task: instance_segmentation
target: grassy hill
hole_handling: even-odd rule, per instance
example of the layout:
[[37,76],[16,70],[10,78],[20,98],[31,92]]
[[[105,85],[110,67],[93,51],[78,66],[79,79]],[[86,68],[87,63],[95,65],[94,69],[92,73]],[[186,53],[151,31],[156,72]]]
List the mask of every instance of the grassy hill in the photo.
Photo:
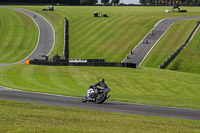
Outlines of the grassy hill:
[[[198,87],[199,89],[199,75],[195,75],[168,71],[162,71],[155,69],[146,68],[142,69],[106,68],[78,67],[62,67],[32,66],[16,65],[1,68],[0,84],[13,88],[25,90],[43,92],[81,97],[85,92],[86,88],[90,85],[96,82],[101,78],[108,80],[109,85],[113,90],[111,100],[130,102],[148,104],[190,108],[199,108]],[[43,12],[42,10],[43,6],[30,6],[26,7],[23,7],[37,12],[46,17],[54,26],[56,33],[56,43],[54,51],[62,51],[63,25],[63,18],[66,16],[70,21],[70,58],[105,58],[109,61],[119,61],[123,58],[125,53],[127,52],[137,44],[153,26],[156,22],[162,18],[168,17],[185,16],[197,16],[199,12],[198,8],[189,8],[190,12],[186,13],[170,12],[172,13],[164,13],[165,7],[80,7],[55,7],[55,12]],[[174,24],[153,50],[147,59],[153,57],[158,57],[163,59],[175,49],[179,46],[179,42],[183,42],[188,35],[194,25],[196,20],[186,20]],[[103,13],[107,13],[110,17],[106,18],[93,18],[93,11],[103,11]],[[147,66],[158,62],[154,59],[146,63]],[[167,42],[172,45],[166,45],[165,42]],[[164,50],[162,53],[159,49]],[[152,56],[151,54],[157,54]],[[29,20],[28,18],[25,22]]]
[[178,107],[187,108],[200,109],[200,97],[199,99],[200,91],[200,85],[199,81],[200,79],[200,75],[190,74],[185,73],[166,70],[152,69],[148,68],[140,69],[115,68],[97,67],[67,67],[45,66],[23,65],[15,65],[11,66],[3,67],[0,70],[0,84],[8,87],[22,90],[31,91],[41,92],[64,95],[71,96],[81,97],[85,94],[88,87],[93,84],[99,81],[100,78],[104,78],[111,89],[111,96],[110,100],[154,105],[158,105]]
[[[12,88],[31,91],[45,92],[49,93],[82,97],[81,96],[85,93],[88,86],[96,82],[101,78],[105,78],[109,84],[112,90],[113,88],[111,100],[137,103],[169,106],[189,108],[199,109],[200,102],[198,97],[200,84],[198,82],[200,77],[197,75],[152,69],[147,68],[141,69],[107,68],[79,67],[59,67],[37,66],[13,65],[15,66],[11,66],[0,68],[0,84]],[[153,26],[156,22],[162,18],[168,17],[185,16],[197,16],[199,12],[198,8],[190,8],[190,12],[186,13],[164,13],[165,7],[80,7],[55,7],[56,11],[52,12],[42,12],[42,6],[28,7],[23,7],[37,12],[46,17],[54,26],[56,33],[56,43],[54,51],[62,51],[63,19],[65,15],[70,21],[70,58],[105,58],[109,61],[119,61],[123,58],[125,53],[129,51],[128,47],[133,48],[145,35]],[[173,25],[171,29],[166,34],[157,45],[150,54],[150,59],[152,53],[160,54],[155,56],[163,58],[176,49],[175,45],[180,45],[176,42],[184,41],[194,25],[195,25],[194,20],[187,20],[185,21],[181,21]],[[93,12],[98,10],[102,11],[110,16],[109,18],[93,18]],[[147,66],[157,62],[154,60],[146,63]],[[164,53],[159,51],[161,49],[163,50],[164,45]],[[165,45],[168,40],[170,45]],[[180,34],[184,31],[184,35]]]
[[151,67],[156,68],[162,64],[166,59],[182,45],[188,37],[189,35],[196,25],[196,21],[199,19],[194,19],[192,20],[183,20],[176,23],[172,25],[172,26],[160,40],[152,50],[145,60],[144,61],[141,66],[144,67]]
[[[141,66],[144,67],[151,67],[156,68],[160,65],[177,49],[183,44],[193,29],[195,27],[196,23],[199,19],[196,19],[192,20],[186,20],[175,23],[167,32],[161,39],[150,53],[142,64]],[[200,52],[199,53],[200,45],[200,38],[199,40],[200,33],[200,29],[198,29],[194,36],[190,41],[189,43],[180,53],[169,65],[166,69],[178,71],[187,72],[196,74],[200,74],[200,66],[199,62]]]
[[194,37],[191,41],[185,48],[175,59],[167,68],[167,69],[179,71],[193,73],[200,74],[200,64],[199,60],[200,56],[200,38],[199,40],[200,34],[200,28],[196,33]]
[[[121,62],[125,58],[126,54],[130,52],[130,49],[134,48],[142,39],[153,27],[160,19],[171,17],[184,16],[198,16],[200,11],[198,7],[196,8],[186,7],[190,11],[187,13],[179,13],[177,12],[165,13],[164,10],[171,7],[106,7],[102,6],[98,7],[86,7],[88,6],[76,7],[67,6],[63,7],[61,6],[55,7],[55,12],[43,12],[42,9],[46,7],[41,6],[37,7],[27,6],[29,7],[21,7],[35,11],[41,14],[51,22],[55,30],[56,34],[56,45],[53,51],[54,55],[57,52],[61,54],[62,53],[63,35],[63,29],[64,17],[68,18],[70,22],[69,24],[70,26],[69,32],[70,38],[70,58],[104,58],[108,61],[116,61]],[[94,18],[93,15],[94,12],[102,12],[110,16],[107,18]],[[182,9],[186,9],[183,6]]]
[[38,32],[37,27],[33,21],[27,16],[22,13],[15,11],[11,9],[4,8],[0,8],[0,63],[11,63],[20,61],[26,57],[32,52],[36,45],[38,37]]
[[[22,65],[13,65],[0,68],[0,85],[22,90],[48,93],[80,97],[84,95],[88,86],[97,82],[100,78],[104,78],[111,89],[111,100],[144,104],[196,109],[200,109],[200,82],[200,75],[196,74],[177,72],[146,67],[136,69],[96,67],[66,67],[44,66]],[[121,61],[131,49],[135,47],[138,43],[160,19],[169,17],[184,16],[198,16],[200,11],[198,7],[185,7],[180,9],[187,9],[189,13],[164,13],[165,9],[171,7],[67,7],[55,7],[55,12],[42,12],[43,6],[25,6],[21,8],[24,8],[35,11],[41,14],[51,22],[56,32],[56,44],[53,53],[62,53],[63,23],[63,18],[66,16],[70,21],[70,58],[104,58],[108,61]],[[199,121],[140,116],[115,113],[110,113],[69,108],[64,108],[13,102],[0,100],[0,131],[5,132],[98,132],[152,132],[199,132]],[[10,32],[21,31],[16,33],[11,33],[14,35],[20,34],[23,39],[32,39],[33,43],[23,42],[22,44],[30,45],[34,48],[37,38],[37,32],[36,27],[29,32],[22,28],[26,25],[32,27],[34,24],[29,18],[22,14],[8,9],[0,9],[1,14],[0,17],[1,23],[5,28],[0,28],[0,46],[5,39],[9,39],[12,42],[16,42],[15,38],[7,38],[6,34],[11,34]],[[170,30],[158,44],[158,48],[165,46],[165,41],[170,41],[170,44],[179,41],[184,41],[191,28],[196,23],[192,20],[175,23]],[[191,45],[190,51],[184,50],[186,54],[195,55],[197,58],[185,58],[180,60],[178,55],[176,63],[168,68],[175,69],[183,71],[182,67],[187,65],[181,64],[183,60],[188,61],[193,60],[192,64],[198,63],[198,45]],[[157,51],[155,46],[155,52],[159,52],[162,58],[168,57],[168,54],[175,49],[174,44],[180,45],[178,43],[174,43],[164,52]],[[106,13],[111,17],[108,18],[94,18],[92,13],[96,11]],[[193,43],[197,44],[199,32],[194,38]],[[154,62],[158,64],[157,59],[143,65],[146,66]],[[11,49],[11,45],[9,50],[21,50],[21,47]],[[13,24],[10,16],[16,17]],[[7,21],[10,26],[5,27],[5,19]],[[11,28],[20,28],[13,31],[14,30],[6,30]],[[21,56],[21,51],[16,57]],[[10,62],[14,61],[6,57]],[[178,35],[184,33],[183,37]],[[5,54],[0,54],[1,58]],[[197,73],[196,69],[192,72]],[[34,37],[30,37],[34,33]],[[14,44],[6,42],[6,44]]]

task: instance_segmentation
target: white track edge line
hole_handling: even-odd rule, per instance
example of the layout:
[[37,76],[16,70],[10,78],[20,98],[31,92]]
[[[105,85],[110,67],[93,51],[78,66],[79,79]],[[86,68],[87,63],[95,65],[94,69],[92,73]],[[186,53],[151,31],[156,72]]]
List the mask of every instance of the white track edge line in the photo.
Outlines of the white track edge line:
[[[135,48],[131,50],[135,50],[140,44],[151,33],[151,31],[153,31],[159,24],[166,19],[162,19],[160,20],[155,24],[154,27],[147,33],[144,38],[135,46]],[[125,59],[122,62],[123,63],[126,60],[126,56]],[[155,25],[157,25],[155,26]],[[167,19],[167,18],[166,18]]]
[[151,51],[160,40],[166,33],[171,27],[174,23],[172,23],[168,28],[160,37],[155,43],[145,56],[138,66],[140,66],[146,58]]
[[[39,26],[35,20],[28,14],[25,13],[18,10],[15,10],[14,8],[10,8],[16,11],[20,12],[26,15],[31,18],[36,25],[39,31],[37,43],[33,51],[26,57],[20,61],[15,63],[10,63],[9,65],[17,64],[21,63],[31,56],[35,51],[37,48],[39,44],[40,36],[41,32]],[[22,8],[17,8],[20,9]]]
[[49,22],[49,24],[51,27],[53,31],[54,40],[53,45],[53,46],[50,51],[47,55],[49,55],[52,51],[55,45],[55,31],[53,27],[49,21],[44,17],[40,14],[30,10],[22,8],[19,9],[21,9],[29,11],[33,13],[35,13],[42,17],[48,24]]
[[[24,61],[32,55],[35,51],[39,44],[40,36],[40,31],[41,33],[39,26],[35,20],[28,14],[25,13],[18,10],[15,10],[22,13],[30,17],[34,22],[36,24],[39,31],[38,37],[37,44],[33,51],[30,53],[32,54],[30,54],[26,57],[20,61],[15,63],[11,63],[8,65],[18,64],[22,63]],[[48,56],[52,51],[55,45],[55,31],[53,27],[49,21],[47,21],[47,19],[43,17],[43,16],[38,13],[25,9],[21,8],[17,8],[20,9],[25,10],[36,14],[40,16],[48,23],[49,23],[49,24],[51,27],[53,31],[54,40],[53,45],[53,46],[50,51],[47,55]],[[12,8],[10,8],[14,10],[16,9]]]

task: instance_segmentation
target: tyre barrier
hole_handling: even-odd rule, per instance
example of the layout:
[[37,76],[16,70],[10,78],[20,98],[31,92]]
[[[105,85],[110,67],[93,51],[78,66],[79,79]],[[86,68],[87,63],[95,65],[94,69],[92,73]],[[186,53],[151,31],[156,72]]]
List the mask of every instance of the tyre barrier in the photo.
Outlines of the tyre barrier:
[[33,59],[35,60],[31,60],[30,59],[29,64],[38,65],[42,65],[57,66],[85,66],[100,67],[123,67],[132,68],[136,68],[136,64],[132,63],[128,63],[114,62],[91,62],[92,59],[91,58],[90,62],[65,62],[67,61],[63,62],[65,61],[57,62],[47,62],[43,60],[37,59]]
[[183,44],[174,52],[159,66],[157,67],[160,69],[165,69],[174,59],[182,50],[189,42],[191,38],[197,29],[200,24],[200,21],[195,22],[197,23],[193,30],[192,31],[189,36],[184,43],[185,44]]

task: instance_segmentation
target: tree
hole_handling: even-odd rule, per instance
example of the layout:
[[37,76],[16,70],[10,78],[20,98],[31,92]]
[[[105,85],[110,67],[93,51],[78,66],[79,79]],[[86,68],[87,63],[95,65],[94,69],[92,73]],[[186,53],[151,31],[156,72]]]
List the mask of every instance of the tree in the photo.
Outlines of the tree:
[[140,0],[139,3],[142,4],[146,4],[148,2],[145,0]]
[[101,4],[102,3],[105,5],[109,3],[111,1],[109,0],[101,0]]
[[120,1],[121,0],[112,0],[112,3],[114,3],[114,5],[118,5]]
[[197,5],[198,6],[200,6],[200,0],[198,0]]
[[80,3],[81,1],[81,5],[93,5],[99,2],[97,1],[99,0],[81,0]]

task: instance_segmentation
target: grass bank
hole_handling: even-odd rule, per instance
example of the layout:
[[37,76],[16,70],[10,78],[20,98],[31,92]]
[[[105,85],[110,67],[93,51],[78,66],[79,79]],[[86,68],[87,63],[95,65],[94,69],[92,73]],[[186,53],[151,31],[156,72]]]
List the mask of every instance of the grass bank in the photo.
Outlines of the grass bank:
[[24,14],[11,9],[5,8],[0,8],[1,15],[0,16],[0,25],[1,23],[0,32],[0,63],[12,63],[20,61],[29,55],[34,49],[36,45],[38,37],[38,31],[37,27],[33,21],[27,16]]
[[[62,53],[63,35],[63,20],[66,16],[69,20],[69,32],[70,40],[69,38],[70,48],[70,58],[93,58],[95,59],[104,58],[108,61],[122,61],[130,51],[130,49],[134,48],[142,39],[153,27],[160,19],[171,17],[186,16],[198,16],[200,11],[198,7],[182,7],[182,9],[187,8],[188,12],[186,13],[180,13],[176,12],[166,13],[164,12],[167,7],[116,7],[94,6],[89,7],[85,6],[64,6],[66,7],[59,6],[55,6],[55,12],[43,12],[42,9],[47,7],[41,6],[35,6],[33,7],[29,6],[27,7],[22,7],[39,13],[49,20],[52,24],[55,30],[56,34],[56,43],[55,47],[53,51],[54,55],[57,52],[61,54]],[[99,12],[102,11],[110,16],[107,18],[94,18],[93,15],[94,12]]]
[[182,45],[188,37],[191,32],[194,28],[198,19],[193,19],[195,20],[183,20],[176,23],[172,25],[172,26],[160,40],[152,50],[150,53],[144,61],[141,66],[144,67],[152,67],[156,68],[162,64],[166,59]]
[[178,71],[193,73],[200,74],[200,64],[199,60],[200,56],[200,39],[199,41],[200,34],[200,30],[199,28],[194,37],[185,48],[175,59],[167,68],[168,69]]
[[93,111],[81,109],[70,108],[58,107],[39,105],[34,104],[22,103],[0,100],[0,128],[1,132],[29,133],[34,132],[55,132],[64,133],[68,132],[72,133],[77,132],[81,133],[84,132],[90,133],[91,132],[95,132],[99,133],[106,132],[127,133],[131,133],[133,132],[137,133],[146,132],[152,133],[159,132],[172,132],[177,133],[175,132],[187,133],[189,132],[196,133],[200,131],[200,125],[199,121],[179,119],[175,119],[154,117],[143,116],[122,114],[118,113],[110,113],[99,111]]
[[155,105],[160,105],[174,107],[190,108],[195,109],[200,109],[200,97],[199,99],[200,91],[200,82],[199,84],[200,77],[199,75],[176,72],[165,70],[151,69],[147,68],[141,69],[111,68],[101,67],[64,67],[44,66],[22,65],[12,65],[14,66],[1,67],[0,72],[0,84],[8,87],[22,90],[31,91],[41,92],[64,95],[80,97],[84,95],[88,86],[95,83],[99,81],[100,78],[104,78],[111,89],[111,95],[110,100],[144,104]]

